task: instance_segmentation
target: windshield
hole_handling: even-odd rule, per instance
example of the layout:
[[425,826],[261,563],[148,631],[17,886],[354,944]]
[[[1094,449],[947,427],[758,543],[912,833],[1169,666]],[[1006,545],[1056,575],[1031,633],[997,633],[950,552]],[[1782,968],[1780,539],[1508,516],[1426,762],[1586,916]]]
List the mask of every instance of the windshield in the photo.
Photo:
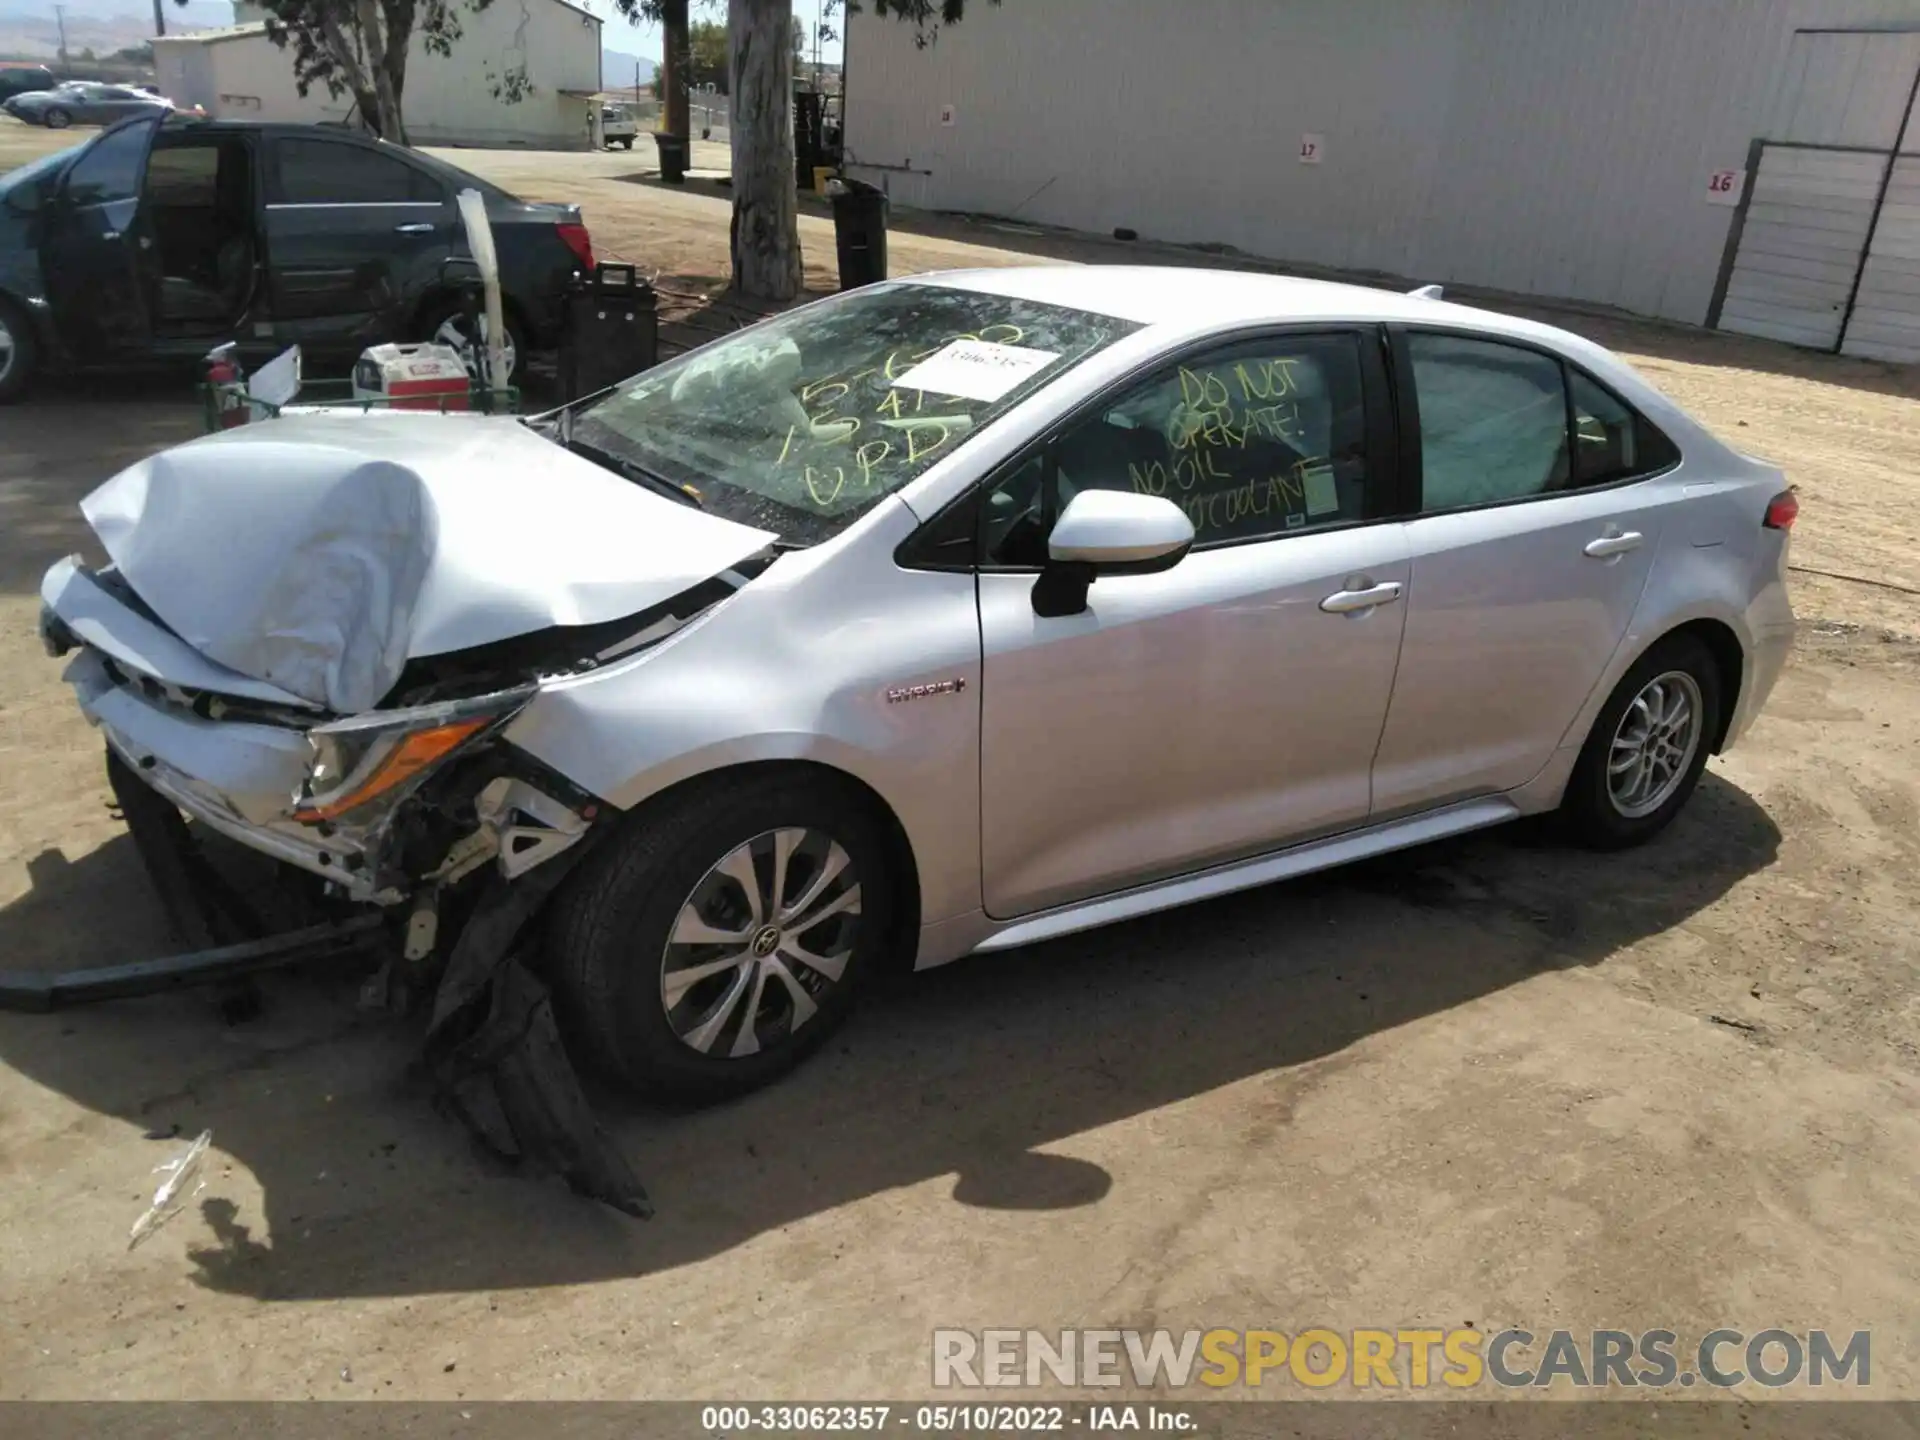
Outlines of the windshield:
[[1140,327],[1133,322],[1013,297],[912,282],[873,285],[766,321],[638,376],[582,413],[572,427],[574,442],[598,448],[694,491],[708,509],[803,545],[830,538],[1009,409],[1090,356]]

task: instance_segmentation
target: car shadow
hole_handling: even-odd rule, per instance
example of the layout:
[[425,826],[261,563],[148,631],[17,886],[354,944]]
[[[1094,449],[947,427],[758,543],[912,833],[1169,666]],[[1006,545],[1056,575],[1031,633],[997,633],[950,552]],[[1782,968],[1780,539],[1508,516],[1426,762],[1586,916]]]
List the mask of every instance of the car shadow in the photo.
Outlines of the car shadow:
[[[643,1223],[485,1163],[409,1074],[419,1027],[357,1012],[352,976],[291,974],[265,978],[261,1014],[235,1026],[205,996],[181,994],[47,1016],[0,1015],[0,1061],[84,1107],[138,1125],[152,1144],[128,1163],[140,1171],[203,1127],[261,1189],[258,1214],[212,1185],[188,1253],[198,1284],[263,1299],[310,1299],[548,1286],[651,1274],[696,1262],[860,1199],[911,1186],[944,1186],[954,1207],[1054,1211],[1099,1204],[1126,1176],[1053,1150],[1072,1137],[1251,1078],[1337,1063],[1357,1041],[1557,969],[1598,965],[1633,942],[1680,924],[1774,860],[1780,832],[1753,798],[1711,772],[1676,825],[1647,848],[1611,856],[1568,850],[1528,822],[1039,946],[888,979],[826,1050],[779,1084],[732,1104],[690,1113],[595,1099],[609,1132],[650,1188],[659,1215]],[[42,858],[30,892],[0,912],[7,962],[55,968],[156,952],[161,931],[129,842],[119,838],[71,864]]]

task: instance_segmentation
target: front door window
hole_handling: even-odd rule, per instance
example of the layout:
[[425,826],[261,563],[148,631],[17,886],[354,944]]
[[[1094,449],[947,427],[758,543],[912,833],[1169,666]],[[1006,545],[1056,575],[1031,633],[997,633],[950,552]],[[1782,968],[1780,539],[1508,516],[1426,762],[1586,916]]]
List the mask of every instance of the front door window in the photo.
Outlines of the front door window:
[[1071,429],[988,496],[984,552],[992,565],[1034,566],[1045,562],[1044,535],[1070,499],[1084,489],[1113,489],[1166,497],[1181,508],[1195,527],[1197,549],[1235,544],[1361,521],[1383,512],[1385,495],[1370,496],[1360,342],[1356,334],[1285,336],[1236,345],[1170,368]]

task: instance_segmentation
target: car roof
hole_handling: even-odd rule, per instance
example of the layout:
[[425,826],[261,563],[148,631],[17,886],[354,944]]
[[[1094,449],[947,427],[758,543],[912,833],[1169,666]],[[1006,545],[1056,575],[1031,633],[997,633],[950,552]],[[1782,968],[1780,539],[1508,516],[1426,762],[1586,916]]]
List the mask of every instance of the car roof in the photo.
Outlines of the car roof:
[[1201,330],[1250,323],[1312,321],[1454,325],[1497,334],[1589,348],[1589,343],[1570,333],[1516,317],[1420,295],[1361,285],[1247,271],[1173,266],[1125,266],[1060,264],[938,272],[911,277],[917,280],[1079,309],[1149,325]]
[[904,279],[1064,306],[1135,321],[1164,346],[1216,332],[1253,326],[1320,322],[1343,325],[1395,324],[1451,329],[1541,346],[1578,364],[1610,386],[1691,451],[1711,447],[1729,457],[1735,454],[1616,354],[1577,333],[1514,316],[1418,294],[1368,286],[1254,272],[1196,267],[1057,264],[928,273]]

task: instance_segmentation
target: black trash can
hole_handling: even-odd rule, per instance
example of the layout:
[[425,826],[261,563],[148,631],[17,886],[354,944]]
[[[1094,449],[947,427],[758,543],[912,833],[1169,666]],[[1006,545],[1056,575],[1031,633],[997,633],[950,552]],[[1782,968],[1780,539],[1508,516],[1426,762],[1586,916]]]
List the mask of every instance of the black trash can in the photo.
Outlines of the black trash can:
[[886,217],[889,197],[879,188],[859,181],[840,178],[829,182],[829,193],[836,233],[840,286],[843,291],[886,279],[888,270]]
[[673,184],[683,184],[690,165],[690,140],[685,136],[670,135],[663,132],[654,132],[662,181]]
[[658,357],[656,294],[629,264],[600,264],[589,278],[577,274],[567,295],[558,369],[564,400],[570,401],[601,391],[655,365]]

